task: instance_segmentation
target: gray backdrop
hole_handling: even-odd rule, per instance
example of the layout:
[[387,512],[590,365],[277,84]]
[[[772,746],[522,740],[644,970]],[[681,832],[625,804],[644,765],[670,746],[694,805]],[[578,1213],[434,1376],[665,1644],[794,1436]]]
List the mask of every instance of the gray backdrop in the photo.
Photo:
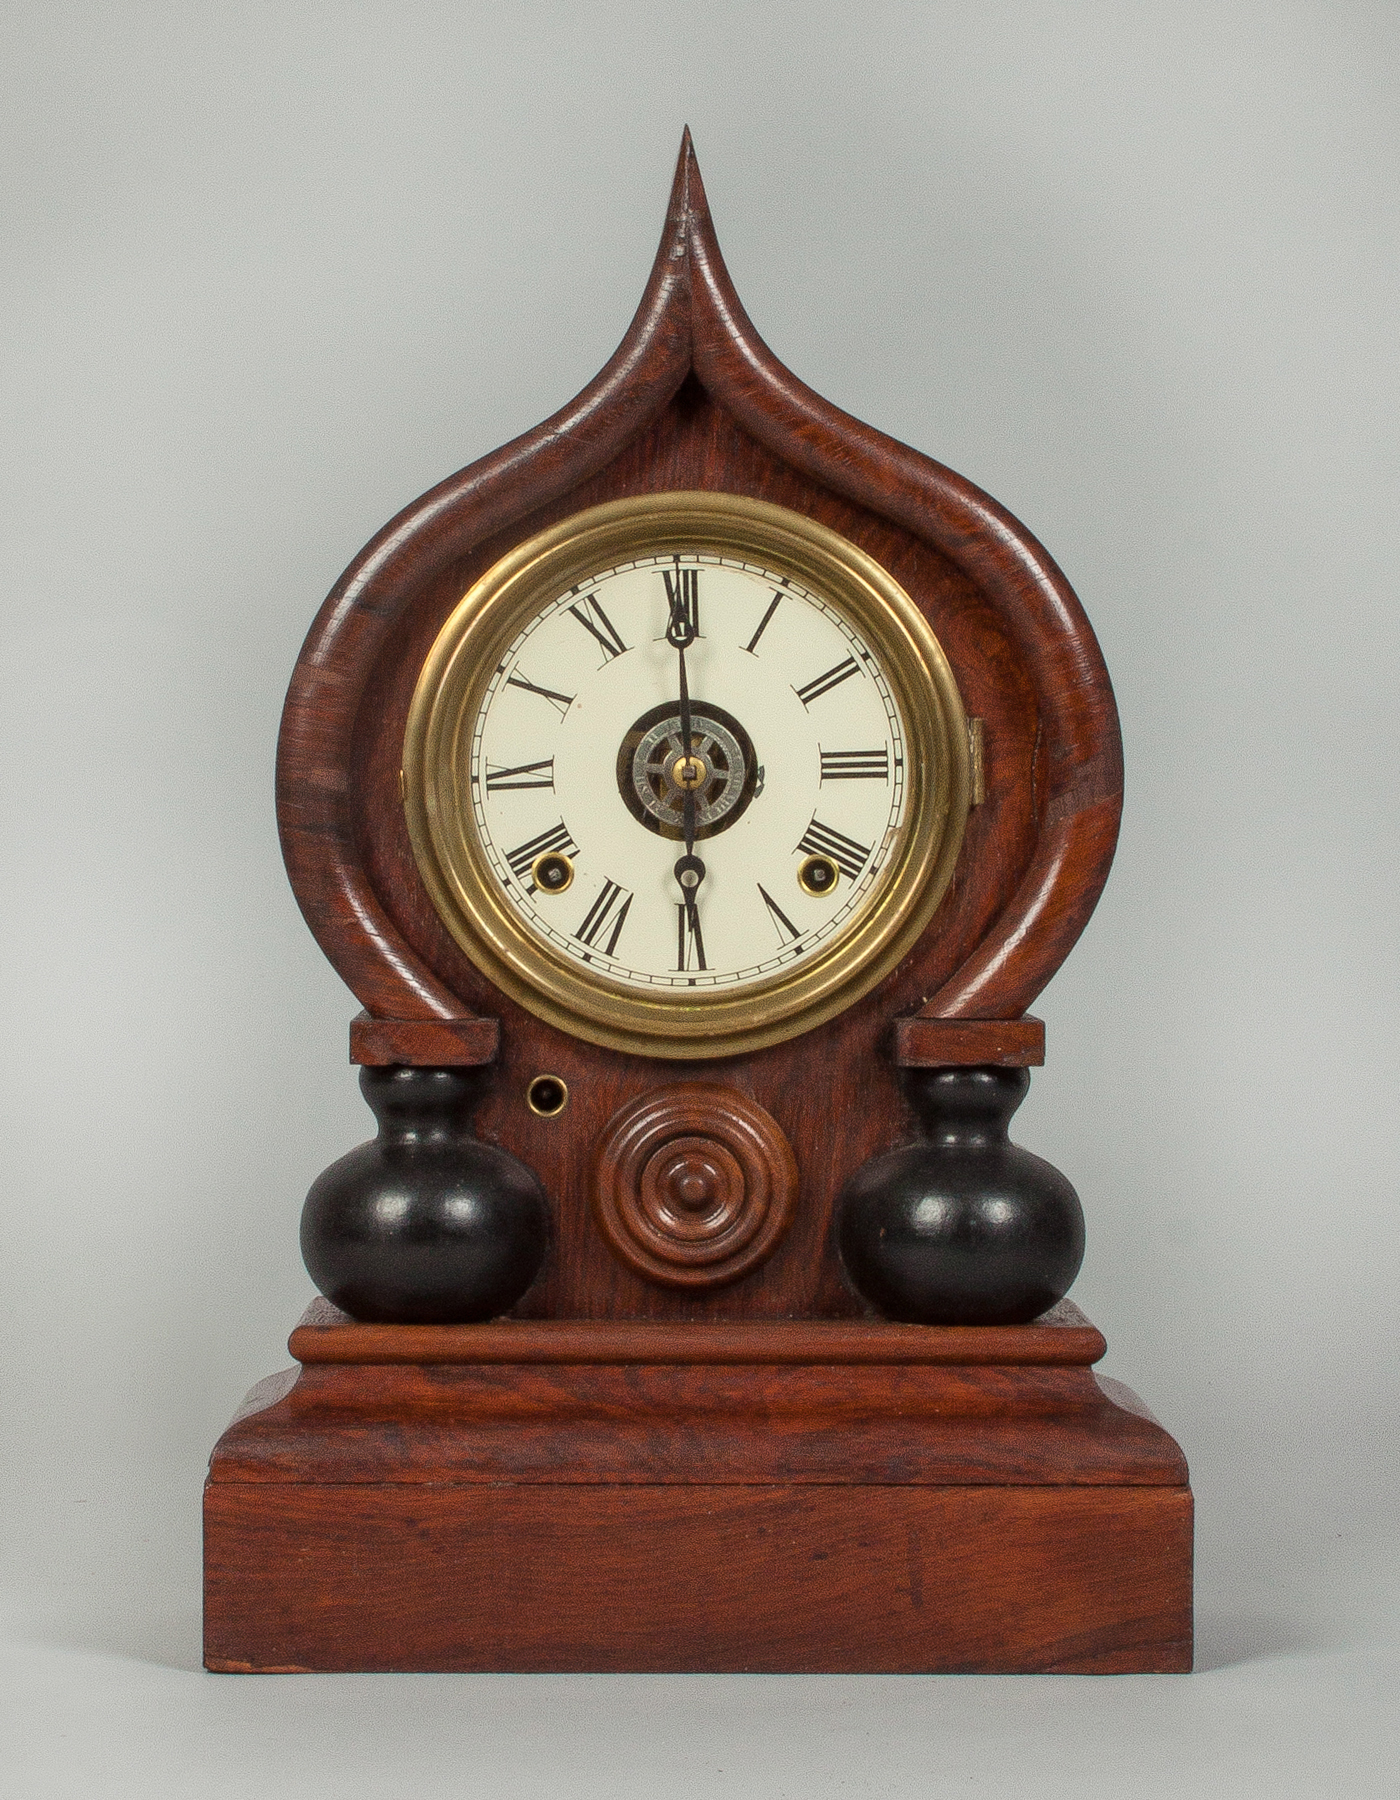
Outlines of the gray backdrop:
[[[29,1796],[768,1795],[1393,1795],[1395,1673],[1396,883],[1396,87],[1400,14],[1393,5],[1240,0],[728,3],[10,3],[0,14],[4,219],[4,1006],[3,1271],[7,1758]],[[308,1291],[295,1240],[308,1181],[369,1129],[344,1049],[352,1001],[318,953],[286,889],[273,827],[271,764],[284,683],[319,600],[362,541],[417,492],[551,412],[612,352],[645,282],[684,120],[689,119],[736,285],[774,351],[822,394],[982,483],[1051,546],[1097,626],[1123,710],[1129,797],[1117,867],[1092,926],[1041,1003],[1051,1046],[1017,1133],[1077,1182],[1090,1226],[1077,1299],[1109,1336],[1108,1371],[1140,1389],[1190,1454],[1199,1504],[1200,1673],[1189,1679],[217,1679],[197,1673],[198,1496],[206,1454],[246,1387],[276,1367]]]

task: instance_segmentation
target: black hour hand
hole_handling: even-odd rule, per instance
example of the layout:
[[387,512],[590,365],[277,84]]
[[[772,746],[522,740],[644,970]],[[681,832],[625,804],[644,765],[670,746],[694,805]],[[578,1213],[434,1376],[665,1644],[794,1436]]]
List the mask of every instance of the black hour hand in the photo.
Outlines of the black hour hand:
[[704,971],[707,967],[703,938],[696,898],[706,873],[705,863],[699,858],[688,852],[674,863],[674,874],[682,894],[682,901],[678,908],[678,968],[683,970],[693,967]]
[[678,859],[674,866],[674,875],[688,903],[693,902],[700,885],[706,874],[706,867],[703,861],[692,854],[688,854]]

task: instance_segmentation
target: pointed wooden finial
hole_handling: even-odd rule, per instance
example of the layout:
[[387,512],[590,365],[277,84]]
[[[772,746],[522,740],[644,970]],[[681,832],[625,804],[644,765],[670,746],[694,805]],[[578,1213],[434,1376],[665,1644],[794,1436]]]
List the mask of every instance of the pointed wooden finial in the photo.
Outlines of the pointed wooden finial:
[[[1111,690],[1094,638],[1064,577],[1023,526],[964,479],[837,409],[794,376],[763,343],[737,297],[718,249],[689,128],[682,135],[665,230],[636,315],[616,352],[591,383],[539,426],[446,480],[383,529],[340,580],[309,635],[287,700],[279,768],[283,847],[294,890],[323,947],[374,1020],[479,1027],[457,973],[442,974],[399,929],[362,850],[379,787],[351,780],[352,753],[368,683],[412,640],[399,623],[417,606],[430,610],[484,544],[515,542],[551,508],[576,508],[614,496],[699,487],[779,500],[855,534],[889,529],[946,558],[981,595],[1024,670],[1054,782],[1038,805],[1034,850],[1022,846],[1014,888],[1008,863],[994,920],[980,929],[979,944],[951,974],[933,960],[921,1019],[1018,1020],[1060,963],[1092,911],[1111,862],[1121,802],[1121,754]],[[688,380],[686,404],[666,411]]]
[[710,217],[707,198],[690,131],[687,125],[683,132],[679,164],[685,175],[687,208],[692,227],[701,220],[709,224]]
[[685,254],[689,237],[697,220],[708,219],[708,205],[688,124],[683,130],[673,183],[668,205],[662,250],[674,258]]

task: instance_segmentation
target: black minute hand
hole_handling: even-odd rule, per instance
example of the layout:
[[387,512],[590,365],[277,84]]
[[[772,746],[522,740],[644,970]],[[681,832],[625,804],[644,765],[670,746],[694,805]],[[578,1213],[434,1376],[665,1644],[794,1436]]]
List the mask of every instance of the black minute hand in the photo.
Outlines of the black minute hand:
[[[670,601],[670,616],[666,633],[667,642],[678,651],[679,698],[683,767],[688,776],[693,754],[693,736],[685,652],[695,639],[697,628],[686,604],[685,587],[678,570],[674,581],[667,575],[666,584]],[[683,807],[684,856],[676,861],[673,873],[681,889],[688,932],[702,970],[706,967],[696,897],[706,873],[704,862],[694,855],[697,814],[696,789],[687,782],[684,786]]]
[[686,583],[678,567],[675,576],[668,572],[662,572],[666,586],[670,613],[666,634],[667,641],[672,647],[682,651],[690,646],[697,634],[696,624],[688,605]]
[[[688,778],[690,773],[692,754],[692,728],[684,647],[680,647],[679,655],[680,720],[681,724],[683,767]],[[696,790],[687,779],[683,801],[683,827],[687,859],[693,857],[697,810]]]
[[[688,777],[691,773],[693,747],[692,726],[685,653],[696,638],[696,623],[692,610],[687,604],[687,587],[683,574],[678,565],[674,579],[668,571],[663,574],[668,596],[670,612],[666,633],[667,642],[678,651],[679,698],[682,751],[682,767]],[[683,823],[687,859],[693,858],[697,808],[694,788],[688,780],[684,782]]]

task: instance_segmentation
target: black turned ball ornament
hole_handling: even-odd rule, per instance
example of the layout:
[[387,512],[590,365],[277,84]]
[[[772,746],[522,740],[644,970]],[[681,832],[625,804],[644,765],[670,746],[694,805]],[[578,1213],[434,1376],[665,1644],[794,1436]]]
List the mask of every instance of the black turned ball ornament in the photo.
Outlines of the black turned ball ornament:
[[1084,1250],[1083,1214],[1074,1188],[1051,1164],[1008,1141],[1008,1122],[1029,1089],[1027,1070],[982,1067],[908,1071],[906,1094],[927,1134],[926,1141],[870,1160],[848,1181],[838,1204],[838,1243],[849,1277],[861,1294],[888,1317],[909,1322],[952,1325],[1003,1325],[1029,1322],[1060,1300],[1078,1273]]
[[517,1158],[472,1136],[469,1119],[481,1096],[482,1074],[477,1069],[392,1067],[362,1068],[360,1087],[379,1123],[379,1135],[333,1163],[312,1185],[301,1217],[301,1247],[306,1266],[319,1291],[358,1321],[445,1324],[482,1321],[504,1312],[526,1292],[540,1269],[548,1243],[548,1208],[535,1174]]

